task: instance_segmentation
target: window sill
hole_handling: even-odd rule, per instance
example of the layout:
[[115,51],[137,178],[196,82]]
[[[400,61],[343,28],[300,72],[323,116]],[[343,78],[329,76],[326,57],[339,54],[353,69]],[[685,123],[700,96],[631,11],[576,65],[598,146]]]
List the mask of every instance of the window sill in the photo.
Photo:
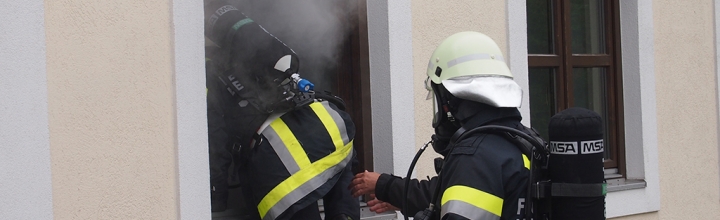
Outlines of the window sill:
[[647,183],[643,180],[637,180],[620,178],[617,178],[613,179],[608,179],[606,180],[607,184],[607,193],[622,191],[627,190],[638,189],[647,187]]

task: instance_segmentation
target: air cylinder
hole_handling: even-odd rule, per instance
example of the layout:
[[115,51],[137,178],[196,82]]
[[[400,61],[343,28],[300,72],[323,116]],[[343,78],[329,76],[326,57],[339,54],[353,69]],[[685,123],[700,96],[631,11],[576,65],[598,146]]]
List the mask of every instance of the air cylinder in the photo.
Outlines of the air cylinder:
[[579,219],[590,220],[605,220],[605,201],[606,187],[604,179],[603,160],[604,146],[603,139],[604,135],[603,120],[599,114],[589,109],[574,107],[562,111],[550,118],[548,130],[550,155],[548,165],[551,184],[551,220],[575,220]]

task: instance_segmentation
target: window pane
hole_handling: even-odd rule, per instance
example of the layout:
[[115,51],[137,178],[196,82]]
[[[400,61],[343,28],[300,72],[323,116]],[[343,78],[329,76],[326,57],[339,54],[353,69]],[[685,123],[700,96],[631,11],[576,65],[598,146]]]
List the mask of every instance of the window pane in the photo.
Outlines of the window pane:
[[572,54],[600,54],[605,53],[604,5],[604,1],[600,0],[571,0],[571,10],[570,14],[572,47]]
[[608,124],[607,106],[606,75],[606,68],[598,67],[592,68],[573,68],[573,94],[574,106],[585,108],[592,110],[599,114],[603,118],[604,138],[605,150],[604,154],[606,159],[610,159],[611,145],[608,138],[609,131]]
[[529,76],[530,98],[529,96],[531,115],[531,126],[537,130],[545,140],[548,140],[548,123],[551,116],[555,114],[556,105],[555,94],[555,69],[551,68],[530,68],[528,76]]
[[527,14],[528,50],[528,54],[553,54],[553,43],[552,3],[548,0],[526,0]]

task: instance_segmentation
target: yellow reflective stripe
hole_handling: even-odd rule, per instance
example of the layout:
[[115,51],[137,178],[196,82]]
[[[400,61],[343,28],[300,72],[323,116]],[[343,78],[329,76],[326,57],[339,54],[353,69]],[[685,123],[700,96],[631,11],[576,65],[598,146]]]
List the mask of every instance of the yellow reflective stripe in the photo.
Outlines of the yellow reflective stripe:
[[330,154],[321,159],[316,161],[304,169],[302,169],[285,180],[272,189],[260,202],[257,207],[261,218],[264,218],[268,211],[286,196],[305,183],[311,180],[326,170],[337,165],[345,159],[352,151],[353,142],[351,141],[350,143]]
[[289,128],[280,117],[274,121],[270,125],[276,132],[282,141],[301,170],[305,167],[309,166],[311,163],[306,153],[297,139]]
[[446,189],[443,194],[441,201],[441,206],[451,200],[461,201],[472,205],[478,208],[485,210],[494,214],[501,217],[503,203],[503,199],[491,194],[484,192],[480,190],[465,186],[460,185],[456,185]]
[[310,106],[323,123],[326,129],[331,137],[333,142],[337,149],[341,148],[343,145],[343,141],[339,130],[337,125],[323,105],[319,102],[313,102]]
[[530,169],[530,161],[527,157],[526,155],[522,154],[523,161],[524,163],[524,167],[528,169]]

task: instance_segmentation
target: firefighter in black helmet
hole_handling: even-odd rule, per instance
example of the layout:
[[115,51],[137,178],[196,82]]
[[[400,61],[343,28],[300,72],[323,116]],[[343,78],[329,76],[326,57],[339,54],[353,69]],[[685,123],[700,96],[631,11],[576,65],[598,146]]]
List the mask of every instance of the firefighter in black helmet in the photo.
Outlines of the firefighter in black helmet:
[[[233,4],[221,0],[205,2],[205,35],[211,46],[208,55],[208,115],[211,157],[215,154],[219,159],[211,162],[211,193],[214,211],[221,211],[226,200],[227,176],[237,172],[247,208],[250,219],[321,219],[318,200],[323,199],[325,219],[359,219],[359,201],[352,196],[347,188],[352,178],[351,166],[355,158],[353,147],[355,128],[350,116],[344,111],[344,103],[338,97],[313,92],[313,84],[298,75],[299,59],[294,51],[244,14]],[[231,161],[238,170],[228,168]]]
[[[357,174],[351,187],[355,195],[374,193],[377,199],[369,203],[376,210],[384,211],[387,207],[394,208],[407,207],[401,212],[406,216],[415,216],[417,220],[425,215],[430,219],[449,219],[498,220],[523,219],[524,202],[530,170],[530,161],[509,137],[500,133],[476,133],[451,142],[464,131],[484,125],[496,125],[519,129],[523,128],[519,111],[523,91],[514,81],[500,49],[491,38],[481,33],[468,31],[457,33],[445,39],[437,48],[430,59],[428,67],[426,85],[434,100],[435,113],[433,123],[435,130],[432,145],[435,151],[445,157],[442,163],[436,163],[439,175],[428,180],[419,181],[414,178],[410,183],[407,204],[403,203],[404,179],[393,175],[368,172]],[[421,212],[428,207],[433,207],[434,212]]]

